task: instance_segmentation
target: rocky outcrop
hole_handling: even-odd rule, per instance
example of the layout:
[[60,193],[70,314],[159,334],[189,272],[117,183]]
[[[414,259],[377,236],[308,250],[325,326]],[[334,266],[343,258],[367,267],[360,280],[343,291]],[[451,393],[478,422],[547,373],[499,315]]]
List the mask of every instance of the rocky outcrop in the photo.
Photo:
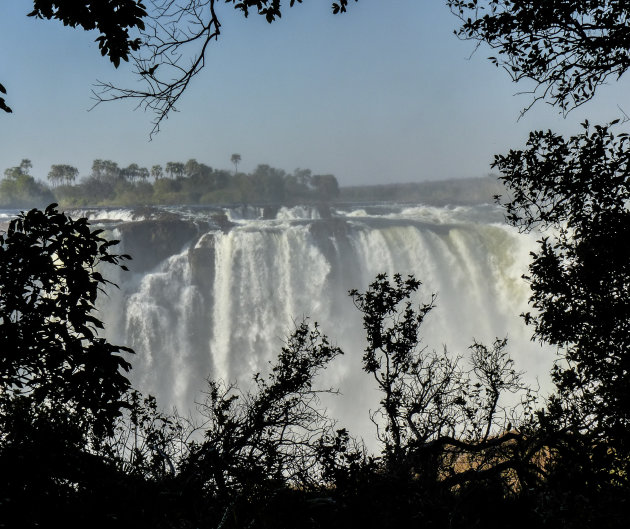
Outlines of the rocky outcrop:
[[145,272],[152,269],[158,264],[170,256],[180,252],[184,246],[198,236],[201,227],[191,221],[187,221],[176,218],[166,218],[159,220],[147,220],[120,224],[117,229],[121,232],[122,248],[133,248],[132,255],[132,260],[128,265],[133,272]]

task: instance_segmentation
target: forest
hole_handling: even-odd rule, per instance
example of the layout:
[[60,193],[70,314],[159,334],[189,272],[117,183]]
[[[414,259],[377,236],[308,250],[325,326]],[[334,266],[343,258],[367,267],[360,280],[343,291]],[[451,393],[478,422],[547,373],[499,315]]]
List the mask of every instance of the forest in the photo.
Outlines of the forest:
[[234,172],[213,168],[194,159],[183,162],[169,162],[164,165],[153,165],[150,170],[135,163],[122,167],[110,160],[94,160],[90,174],[80,178],[78,169],[68,164],[53,164],[47,175],[49,186],[37,180],[31,175],[32,163],[24,158],[19,165],[5,170],[4,177],[0,182],[0,207],[17,208],[41,207],[54,201],[64,207],[91,206],[134,206],[188,204],[214,204],[219,205],[245,203],[265,204],[325,202],[336,199],[339,194],[339,186],[335,176],[313,174],[309,169],[296,169],[292,174],[260,163],[251,174],[237,171],[240,155],[235,154],[232,158],[237,160]]
[[[367,343],[360,367],[380,393],[379,407],[372,412],[379,451],[369,452],[361,440],[330,418],[319,399],[336,388],[319,387],[317,376],[342,352],[315,322],[299,320],[267,373],[253,373],[251,388],[240,388],[227,381],[209,379],[201,409],[202,423],[160,410],[154,397],[137,392],[128,381],[134,351],[101,338],[96,298],[113,285],[107,277],[134,257],[116,253],[116,243],[82,219],[68,217],[54,205],[17,214],[0,240],[0,527],[294,528],[299,527],[529,527],[578,528],[625,527],[630,516],[630,138],[619,120],[606,124],[583,123],[581,131],[567,138],[549,131],[532,131],[524,147],[496,156],[492,164],[507,192],[497,198],[511,227],[541,233],[525,278],[531,287],[530,310],[522,315],[534,339],[557,349],[551,395],[541,395],[523,383],[509,354],[509,340],[472,344],[465,359],[424,348],[421,338],[424,318],[435,309],[435,298],[416,277],[379,274],[365,290],[348,292],[362,319]],[[533,95],[566,110],[588,101],[609,77],[619,78],[630,65],[627,3],[615,1],[446,0],[461,24],[457,35],[494,49],[493,61],[516,79],[532,79],[540,91]],[[105,25],[99,47],[116,64],[143,44]],[[26,159],[3,181],[49,200],[52,192],[31,179]],[[144,5],[125,0],[108,15],[122,21],[115,29],[144,26]],[[271,21],[280,16],[280,1],[227,1],[246,14],[251,9]],[[34,15],[80,23],[54,2],[37,2]],[[336,193],[332,178],[319,188],[310,177],[309,193]],[[164,194],[184,192],[186,175],[156,179],[181,186]],[[515,406],[503,406],[502,395],[519,395]],[[126,177],[117,184],[134,187],[142,182]],[[345,13],[349,1],[341,0],[332,10]],[[76,187],[65,178],[54,189]],[[94,22],[83,12],[82,28]],[[410,301],[420,291],[424,302]]]
[[53,164],[47,175],[47,185],[32,176],[32,165],[29,159],[23,159],[18,166],[5,169],[4,176],[0,181],[0,207],[18,209],[44,206],[54,201],[64,208],[92,206],[112,206],[126,207],[160,205],[231,205],[235,204],[284,205],[339,202],[344,203],[392,202],[405,203],[419,203],[438,206],[450,204],[476,204],[491,203],[494,196],[505,191],[496,174],[480,178],[457,179],[396,184],[340,186],[335,176],[314,174],[308,169],[296,169],[291,173],[260,163],[252,173],[239,172],[213,168],[194,159],[185,162],[168,162],[165,166],[153,165],[150,170],[134,163],[122,168],[111,160],[95,160],[89,175],[80,178],[78,169],[68,164]]

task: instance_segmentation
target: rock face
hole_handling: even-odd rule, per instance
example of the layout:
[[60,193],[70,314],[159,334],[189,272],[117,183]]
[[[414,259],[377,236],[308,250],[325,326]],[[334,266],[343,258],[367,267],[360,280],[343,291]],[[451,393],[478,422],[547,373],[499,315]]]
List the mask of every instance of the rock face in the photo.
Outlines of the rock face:
[[196,244],[188,250],[188,258],[190,265],[192,284],[200,288],[200,291],[204,293],[210,293],[213,287],[215,274],[215,259],[214,238],[210,236],[202,236]]
[[[128,265],[133,272],[144,272],[148,271],[173,254],[179,253],[184,246],[198,236],[202,227],[191,221],[187,221],[175,218],[157,220],[146,220],[122,224],[118,226],[125,250],[131,252],[132,260]],[[205,229],[209,228],[206,224]]]

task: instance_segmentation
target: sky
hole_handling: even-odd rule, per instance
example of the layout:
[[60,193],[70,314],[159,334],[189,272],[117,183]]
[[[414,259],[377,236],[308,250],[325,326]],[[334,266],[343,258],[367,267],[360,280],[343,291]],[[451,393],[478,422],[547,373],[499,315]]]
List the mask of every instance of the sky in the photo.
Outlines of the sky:
[[512,83],[506,72],[490,63],[491,49],[460,40],[453,33],[459,22],[442,0],[361,0],[344,15],[331,15],[330,0],[305,0],[290,10],[285,0],[283,18],[271,24],[252,14],[247,20],[229,6],[219,5],[222,34],[211,46],[204,71],[196,77],[171,116],[150,141],[153,114],[135,109],[132,102],[105,103],[89,111],[93,104],[91,89],[97,79],[131,87],[136,81],[126,63],[117,70],[99,53],[94,33],[65,27],[58,22],[28,19],[29,1],[3,2],[0,24],[0,81],[8,91],[6,99],[14,114],[0,114],[0,170],[17,165],[23,157],[33,161],[33,175],[44,179],[52,164],[73,164],[86,176],[94,159],[110,159],[124,166],[134,162],[146,167],[194,158],[215,168],[231,168],[231,153],[241,153],[240,170],[248,172],[263,163],[289,171],[309,167],[314,173],[335,175],[343,186],[486,176],[494,155],[523,146],[531,129],[550,129],[565,134],[577,133],[583,119],[603,124],[621,116],[629,84],[624,79],[601,88],[595,100],[563,117],[555,108],[539,102],[519,121],[520,110],[529,104],[532,96],[516,94],[532,87]]

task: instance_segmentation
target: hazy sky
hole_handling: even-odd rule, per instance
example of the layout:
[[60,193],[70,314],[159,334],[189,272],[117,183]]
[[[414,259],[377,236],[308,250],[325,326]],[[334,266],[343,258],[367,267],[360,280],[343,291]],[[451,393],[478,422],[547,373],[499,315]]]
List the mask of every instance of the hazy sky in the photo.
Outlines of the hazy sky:
[[23,157],[33,160],[35,176],[45,177],[52,163],[70,163],[87,175],[94,158],[111,159],[124,166],[134,162],[147,166],[192,158],[218,168],[231,168],[230,155],[236,151],[242,155],[241,169],[248,172],[261,162],[290,171],[298,167],[336,175],[342,185],[432,180],[453,177],[481,176],[488,173],[493,154],[522,146],[531,128],[548,128],[565,133],[575,132],[585,116],[593,122],[606,122],[621,116],[617,104],[630,114],[625,102],[627,81],[603,87],[595,101],[562,118],[554,108],[540,103],[517,123],[520,109],[527,105],[531,96],[514,94],[531,87],[511,84],[507,74],[486,60],[492,50],[483,46],[470,58],[475,44],[459,40],[452,34],[458,22],[441,0],[362,0],[345,15],[331,15],[330,0],[309,0],[289,10],[287,0],[283,19],[269,25],[258,15],[245,19],[228,6],[221,5],[222,36],[211,48],[205,70],[196,78],[173,115],[163,124],[161,132],[149,142],[152,114],[136,111],[130,102],[102,104],[90,112],[92,85],[97,78],[129,86],[136,82],[125,63],[117,72],[99,53],[94,40],[98,35],[64,27],[58,22],[28,19],[29,2],[3,2],[0,26],[0,81],[8,90],[7,102],[15,113],[0,116],[0,170],[18,164]]

